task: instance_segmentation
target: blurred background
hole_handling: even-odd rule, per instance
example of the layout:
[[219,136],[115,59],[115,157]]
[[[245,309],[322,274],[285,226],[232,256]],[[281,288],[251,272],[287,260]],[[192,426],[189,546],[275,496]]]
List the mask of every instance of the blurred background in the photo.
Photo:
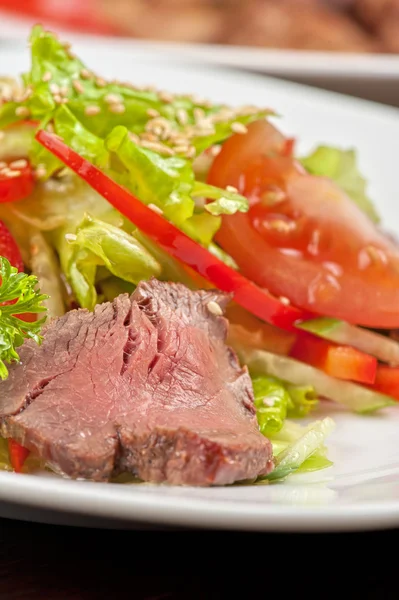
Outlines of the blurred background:
[[39,22],[73,40],[74,35],[93,40],[101,37],[102,42],[113,45],[122,43],[138,52],[150,49],[158,52],[174,52],[179,60],[189,57],[229,66],[249,69],[399,106],[399,0],[0,0],[0,44],[17,40],[26,42],[32,24]]
[[7,16],[20,18],[26,17],[42,21],[81,33],[101,34],[159,41],[247,46],[267,48],[368,53],[399,53],[399,0],[0,0],[0,16],[5,20]]

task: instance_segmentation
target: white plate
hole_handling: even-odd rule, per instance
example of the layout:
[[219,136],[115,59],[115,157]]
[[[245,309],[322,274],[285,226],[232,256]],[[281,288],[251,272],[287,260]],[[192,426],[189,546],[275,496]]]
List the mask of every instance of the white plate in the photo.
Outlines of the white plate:
[[[181,44],[173,42],[161,42],[154,40],[138,40],[130,38],[86,35],[68,32],[64,34],[69,39],[88,43],[101,44],[151,56],[169,55],[172,61],[188,60],[197,63],[205,62],[209,64],[244,69],[279,77],[392,105],[399,106],[399,55],[310,51],[303,51],[254,47],[207,44]],[[32,25],[32,19],[13,15],[0,10],[0,40],[11,42],[27,40]],[[51,21],[46,25],[52,29]]]
[[[329,440],[330,454],[336,465],[331,469],[306,476],[293,476],[286,483],[260,486],[236,486],[209,489],[181,488],[143,484],[127,486],[68,481],[53,477],[39,477],[0,473],[0,514],[25,518],[37,518],[31,509],[42,509],[40,519],[72,521],[74,516],[96,517],[98,523],[129,527],[132,523],[283,531],[316,531],[370,529],[399,525],[399,406],[374,416],[357,416],[335,408],[336,430]],[[300,151],[309,150],[320,142],[358,148],[361,168],[370,180],[370,191],[387,225],[399,234],[399,219],[397,173],[399,152],[399,110],[293,84],[253,75],[239,74],[207,67],[192,69],[162,60],[143,62],[137,54],[116,49],[112,52],[99,46],[83,45],[75,48],[93,69],[106,76],[134,81],[140,84],[149,83],[174,91],[191,92],[234,104],[254,103],[274,107],[282,116],[278,125],[288,134],[300,137]],[[24,51],[4,52],[0,53],[0,64],[11,74],[26,70],[29,60]]]

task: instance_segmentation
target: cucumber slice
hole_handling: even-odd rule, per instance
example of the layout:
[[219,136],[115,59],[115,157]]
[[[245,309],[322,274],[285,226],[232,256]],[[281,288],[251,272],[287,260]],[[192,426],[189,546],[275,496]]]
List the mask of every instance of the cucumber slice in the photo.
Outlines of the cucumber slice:
[[335,427],[335,423],[329,416],[324,419],[313,423],[300,438],[280,453],[275,459],[275,468],[266,478],[270,481],[284,478],[300,468],[305,461],[316,452],[319,447],[323,444],[327,436],[332,432]]
[[336,379],[309,365],[288,357],[276,355],[266,351],[256,350],[237,349],[240,358],[248,367],[251,372],[258,373],[266,373],[296,385],[307,385],[311,383],[319,396],[324,397],[346,406],[355,412],[364,413],[372,412],[385,407],[398,404],[394,400],[383,394],[366,387],[347,381]]
[[320,317],[297,324],[298,328],[339,344],[349,345],[375,357],[379,360],[387,363],[392,366],[399,366],[399,344],[393,340],[385,336],[347,323],[336,319]]

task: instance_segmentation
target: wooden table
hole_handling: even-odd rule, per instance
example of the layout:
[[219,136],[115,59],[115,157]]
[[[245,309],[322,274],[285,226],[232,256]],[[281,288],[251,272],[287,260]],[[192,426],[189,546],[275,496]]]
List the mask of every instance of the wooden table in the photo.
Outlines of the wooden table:
[[[0,519],[0,600],[86,600],[130,598],[140,600],[180,599],[185,600],[231,598],[281,598],[281,591],[293,593],[292,598],[321,599],[333,597],[339,600],[351,591],[353,600],[372,598],[383,600],[399,597],[397,578],[397,553],[399,531],[322,535],[258,534],[200,531],[117,531],[44,525]],[[323,582],[316,582],[321,575]]]

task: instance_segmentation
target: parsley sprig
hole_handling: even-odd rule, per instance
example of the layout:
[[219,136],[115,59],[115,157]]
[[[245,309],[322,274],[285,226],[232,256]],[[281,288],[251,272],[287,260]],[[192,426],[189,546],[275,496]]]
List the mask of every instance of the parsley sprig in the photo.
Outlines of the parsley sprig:
[[6,364],[20,359],[16,350],[26,338],[32,338],[36,343],[41,344],[40,330],[45,321],[45,317],[32,322],[22,321],[17,315],[45,313],[46,309],[42,302],[49,298],[38,290],[38,281],[35,276],[20,272],[10,264],[6,258],[0,256],[0,378],[4,380],[8,375]]

